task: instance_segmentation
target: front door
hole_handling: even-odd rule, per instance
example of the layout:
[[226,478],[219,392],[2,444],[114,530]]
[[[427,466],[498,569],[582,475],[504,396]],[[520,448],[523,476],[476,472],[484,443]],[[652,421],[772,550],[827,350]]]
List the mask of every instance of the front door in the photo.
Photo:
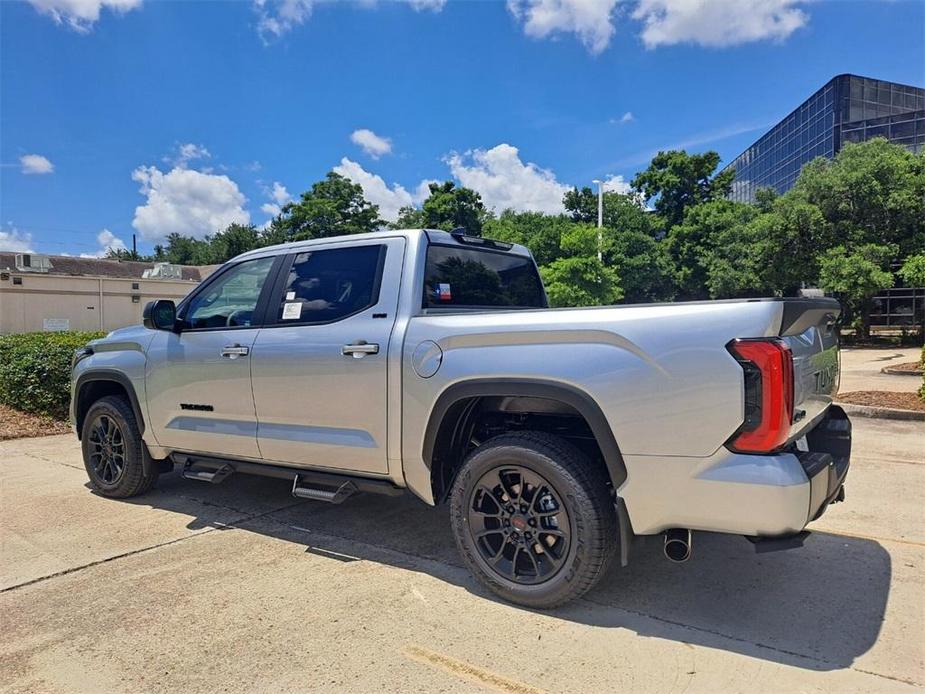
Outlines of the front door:
[[146,388],[150,423],[158,444],[172,449],[238,457],[259,458],[256,436],[256,419],[251,384],[251,351],[259,331],[262,292],[269,292],[269,279],[275,258],[267,257],[243,262],[224,269],[200,288],[179,311],[180,333],[158,331],[148,350],[146,368]]
[[258,443],[264,459],[293,465],[375,473],[387,473],[387,361],[390,335],[395,321],[404,249],[404,238],[390,238],[362,243],[354,241],[320,245],[292,257],[288,268],[284,265],[267,308],[267,326],[259,332],[252,353],[254,395],[258,418]]

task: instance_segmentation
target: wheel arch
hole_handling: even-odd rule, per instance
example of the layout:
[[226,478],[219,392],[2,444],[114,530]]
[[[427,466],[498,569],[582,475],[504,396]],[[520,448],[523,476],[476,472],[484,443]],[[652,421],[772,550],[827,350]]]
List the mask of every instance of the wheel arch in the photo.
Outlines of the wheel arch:
[[95,401],[108,395],[115,395],[124,396],[128,401],[135,416],[137,425],[141,434],[145,432],[145,423],[135,389],[129,378],[124,374],[118,371],[107,369],[94,369],[82,373],[78,378],[74,388],[74,413],[77,437],[81,439],[83,422],[86,414]]
[[[478,402],[491,398],[541,400],[557,404],[560,412],[574,413],[581,417],[591,431],[607,470],[611,482],[615,491],[625,480],[627,475],[625,463],[610,425],[597,402],[586,392],[567,384],[537,379],[503,378],[471,379],[451,385],[441,393],[431,411],[425,430],[422,451],[423,460],[430,471],[434,498],[438,503],[445,498],[451,482],[445,469],[447,463],[441,458],[441,453],[453,448],[466,434],[466,428],[472,420]],[[455,475],[456,469],[450,469],[449,475]]]

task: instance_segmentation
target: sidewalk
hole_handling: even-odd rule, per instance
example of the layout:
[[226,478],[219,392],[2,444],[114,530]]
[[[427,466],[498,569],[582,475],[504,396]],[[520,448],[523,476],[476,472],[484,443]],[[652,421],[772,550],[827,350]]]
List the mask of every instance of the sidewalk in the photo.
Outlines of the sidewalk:
[[889,375],[881,373],[880,369],[886,366],[918,361],[921,354],[921,348],[870,349],[844,348],[841,351],[841,376],[839,392],[843,393],[855,391],[870,391],[875,390],[901,392],[916,392],[922,383],[921,377]]

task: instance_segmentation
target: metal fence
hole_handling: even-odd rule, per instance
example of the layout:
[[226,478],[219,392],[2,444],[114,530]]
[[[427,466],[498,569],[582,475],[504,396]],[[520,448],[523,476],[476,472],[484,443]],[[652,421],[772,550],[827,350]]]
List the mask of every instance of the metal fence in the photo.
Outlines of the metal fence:
[[917,288],[893,288],[885,291],[874,298],[873,305],[870,315],[870,324],[872,329],[893,329],[922,330],[925,325],[925,287]]

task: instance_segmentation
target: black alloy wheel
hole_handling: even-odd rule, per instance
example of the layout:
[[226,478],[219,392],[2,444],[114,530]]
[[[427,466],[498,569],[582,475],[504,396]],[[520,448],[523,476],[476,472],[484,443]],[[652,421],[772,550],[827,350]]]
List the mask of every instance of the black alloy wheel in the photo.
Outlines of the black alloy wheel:
[[569,550],[571,535],[570,520],[558,493],[546,478],[524,466],[510,465],[493,469],[483,475],[476,484],[471,495],[468,514],[468,528],[473,541],[481,556],[492,569],[502,577],[526,585],[542,583],[555,575],[562,567]]
[[123,474],[125,467],[125,442],[123,433],[119,426],[113,418],[106,414],[98,414],[90,425],[89,430],[89,438],[90,450],[88,462],[101,481],[108,485],[115,485]]
[[83,418],[81,430],[81,444],[84,463],[92,488],[101,495],[112,498],[126,498],[145,493],[153,487],[159,475],[160,465],[148,456],[133,408],[127,398],[116,395],[109,395],[101,398],[91,405]]
[[532,608],[552,608],[583,595],[600,580],[615,553],[619,535],[610,477],[602,461],[594,460],[565,439],[544,432],[524,431],[495,436],[468,454],[457,473],[450,495],[450,517],[456,544],[466,565],[480,583],[505,600]]

